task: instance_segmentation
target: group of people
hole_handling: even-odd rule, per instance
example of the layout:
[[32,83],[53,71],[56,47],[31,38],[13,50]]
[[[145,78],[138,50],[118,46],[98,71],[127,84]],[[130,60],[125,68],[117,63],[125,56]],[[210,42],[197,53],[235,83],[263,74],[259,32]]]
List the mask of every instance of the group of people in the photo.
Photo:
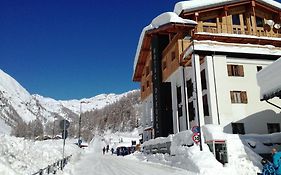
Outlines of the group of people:
[[265,159],[262,159],[261,162],[263,166],[262,172],[261,175],[281,175],[281,152],[277,152],[277,151],[274,147],[272,150],[272,163],[269,161]]
[[[109,145],[107,145],[106,148],[104,146],[102,150],[103,152],[104,155],[106,151],[107,154],[109,150]],[[114,148],[111,148],[112,155],[114,152]]]

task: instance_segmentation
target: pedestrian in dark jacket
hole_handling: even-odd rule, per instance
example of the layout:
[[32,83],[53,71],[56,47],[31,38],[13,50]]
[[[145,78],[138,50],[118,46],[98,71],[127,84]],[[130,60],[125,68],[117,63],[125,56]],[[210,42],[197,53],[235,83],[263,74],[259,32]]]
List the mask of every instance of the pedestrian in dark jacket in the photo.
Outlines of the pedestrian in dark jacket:
[[265,159],[262,159],[261,162],[262,166],[263,164],[262,175],[276,175],[276,172],[274,167],[272,163]]
[[105,147],[103,147],[103,154],[105,154]]
[[272,152],[273,165],[276,171],[276,175],[281,175],[281,159],[280,161],[281,157],[281,152],[276,152],[278,151],[274,148],[273,147]]

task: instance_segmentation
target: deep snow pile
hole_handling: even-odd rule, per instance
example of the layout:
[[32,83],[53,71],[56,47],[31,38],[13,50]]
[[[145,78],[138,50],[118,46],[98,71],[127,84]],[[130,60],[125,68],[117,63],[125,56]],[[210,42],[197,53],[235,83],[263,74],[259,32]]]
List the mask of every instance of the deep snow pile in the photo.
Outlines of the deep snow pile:
[[[16,174],[18,175],[22,174],[24,175],[28,174],[32,174],[38,171],[39,169],[44,168],[53,163],[61,159],[62,159],[62,149],[63,141],[61,140],[34,141],[26,140],[22,138],[18,138],[5,135],[0,135],[0,175],[12,175]],[[80,150],[71,140],[67,140],[65,148],[65,155],[79,154]]]
[[[246,137],[249,140],[251,136],[245,137],[247,136],[242,137],[236,134],[228,134],[224,133],[221,127],[217,125],[206,125],[202,127],[204,139],[205,141],[216,140],[225,140],[227,144],[228,158],[228,163],[224,166],[216,160],[214,155],[211,153],[207,144],[203,144],[203,151],[200,151],[200,147],[192,142],[192,137],[193,133],[189,130],[178,133],[179,134],[171,135],[166,138],[158,138],[144,143],[143,145],[146,146],[156,144],[160,144],[169,141],[171,142],[171,156],[167,154],[147,154],[137,153],[134,155],[140,159],[164,164],[181,168],[201,174],[231,174],[235,175],[237,174],[241,175],[256,174],[261,171],[261,165],[260,163],[261,157],[251,149],[245,141]],[[257,143],[258,138],[256,138],[256,145]]]

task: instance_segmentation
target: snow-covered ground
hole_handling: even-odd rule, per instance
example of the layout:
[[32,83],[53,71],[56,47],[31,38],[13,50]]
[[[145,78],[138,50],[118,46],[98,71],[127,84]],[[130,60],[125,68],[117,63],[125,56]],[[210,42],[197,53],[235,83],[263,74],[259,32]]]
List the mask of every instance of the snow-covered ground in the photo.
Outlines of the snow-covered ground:
[[149,162],[138,159],[136,155],[132,155],[123,157],[121,156],[111,155],[111,152],[104,155],[102,153],[102,148],[106,145],[105,142],[106,140],[104,138],[96,137],[90,146],[88,150],[84,152],[84,155],[80,157],[81,159],[77,162],[73,162],[67,165],[64,171],[64,175],[113,175],[157,175],[161,174],[170,175],[187,175],[185,174],[195,175],[196,173],[173,167],[155,163]]
[[[271,148],[275,145],[270,145],[270,143],[277,143],[280,139],[281,133],[262,135],[247,135],[227,134],[223,133],[221,128],[216,125],[204,125],[203,132],[205,141],[212,140],[225,140],[227,144],[228,163],[224,165],[217,161],[205,143],[203,146],[203,151],[200,151],[199,146],[194,143],[192,147],[191,131],[185,131],[174,135],[170,135],[169,138],[160,138],[147,142],[143,145],[155,144],[168,141],[172,141],[171,148],[171,155],[167,154],[146,154],[143,152],[136,152],[133,154],[125,156],[117,156],[110,153],[102,154],[102,148],[108,145],[112,148],[122,145],[128,145],[134,140],[138,140],[138,134],[136,130],[130,133],[116,133],[106,132],[104,135],[95,137],[88,147],[81,149],[74,144],[75,140],[67,140],[65,155],[73,155],[63,171],[56,172],[60,175],[119,175],[156,175],[160,174],[171,175],[192,174],[203,175],[214,175],[219,174],[238,175],[245,175],[256,174],[261,171],[260,156],[256,153],[269,153]],[[30,141],[5,135],[0,135],[0,175],[31,174],[61,159],[62,157],[62,140]]]
[[[48,166],[49,165],[54,163],[62,159],[62,152],[63,140],[58,140],[36,141],[31,141],[20,138],[13,137],[6,135],[0,135],[0,175],[25,175],[32,174]],[[68,140],[67,138],[65,148],[65,156],[73,155],[74,156],[80,152],[81,150],[74,144],[75,140]]]

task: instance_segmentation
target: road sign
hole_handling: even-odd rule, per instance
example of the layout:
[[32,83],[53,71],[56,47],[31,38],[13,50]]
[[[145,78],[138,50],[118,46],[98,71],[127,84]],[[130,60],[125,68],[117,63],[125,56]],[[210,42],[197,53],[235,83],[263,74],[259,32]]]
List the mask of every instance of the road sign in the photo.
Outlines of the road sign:
[[63,130],[62,133],[62,139],[66,139],[68,136],[68,131],[67,130]]
[[192,132],[195,133],[199,133],[200,131],[200,130],[199,126],[193,126],[192,128]]
[[[68,129],[70,125],[70,122],[67,120],[64,119],[60,121],[60,124],[59,124],[61,129]],[[64,125],[65,125],[65,128],[64,128]],[[66,123],[64,124],[64,123]]]
[[199,133],[194,133],[192,137],[192,139],[197,145],[200,141],[200,137]]

